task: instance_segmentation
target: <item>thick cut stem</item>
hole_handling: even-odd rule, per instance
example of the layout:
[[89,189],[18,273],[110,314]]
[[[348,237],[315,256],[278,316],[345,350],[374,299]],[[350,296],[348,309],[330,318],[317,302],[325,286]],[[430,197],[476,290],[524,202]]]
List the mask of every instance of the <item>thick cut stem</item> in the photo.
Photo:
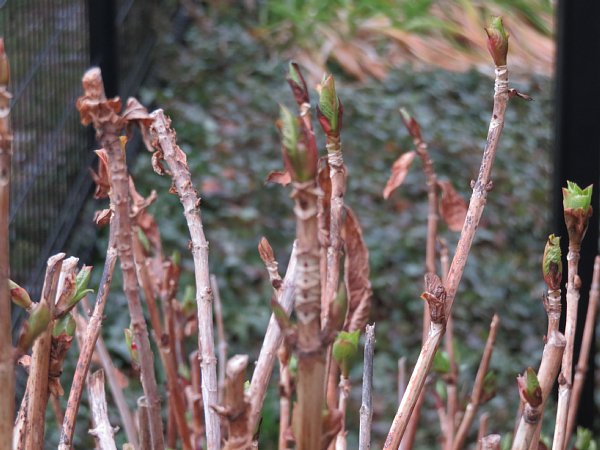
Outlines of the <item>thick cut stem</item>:
[[114,439],[114,435],[115,429],[111,426],[109,421],[104,386],[104,372],[99,370],[89,376],[88,383],[88,393],[94,427],[88,431],[95,439],[97,447],[101,450],[116,450],[116,445]]
[[297,402],[294,414],[294,430],[298,450],[309,450],[320,448],[322,432],[322,413],[325,397],[325,347],[322,343],[320,318],[321,306],[321,292],[319,268],[319,253],[317,211],[317,190],[315,180],[302,183],[295,183],[293,196],[295,200],[296,227],[298,263],[297,270],[295,300],[295,310],[298,321],[298,340],[297,344],[298,368]]
[[84,76],[84,96],[79,99],[77,105],[84,123],[93,123],[98,140],[106,151],[110,175],[110,185],[114,198],[114,210],[117,226],[115,234],[116,245],[123,277],[123,288],[128,303],[134,339],[138,349],[141,372],[141,382],[148,405],[148,414],[153,450],[162,450],[164,446],[163,428],[160,412],[160,400],[154,372],[154,360],[140,298],[132,249],[133,242],[129,182],[124,154],[119,137],[120,132],[129,122],[115,112],[116,106],[121,107],[117,99],[106,100],[100,70],[93,67]]
[[490,327],[490,329],[484,350],[475,380],[470,400],[468,404],[452,445],[453,450],[460,450],[464,446],[470,427],[474,420],[482,398],[484,378],[488,370],[496,337],[499,320],[498,316],[494,314]]
[[571,403],[569,407],[568,420],[566,438],[567,442],[573,432],[577,415],[579,403],[588,368],[588,361],[593,335],[600,292],[600,255],[595,258],[592,283],[590,289],[588,306],[581,345],[578,361],[575,372],[572,392],[571,397]]
[[[28,399],[25,428],[25,450],[40,450],[44,448],[45,414],[49,394],[48,383],[53,321],[50,321],[46,329],[36,340],[33,347],[30,372],[26,388]],[[40,303],[46,303],[52,316],[62,264],[65,254],[61,253],[49,258]]]
[[359,450],[369,450],[371,447],[371,428],[373,411],[372,406],[373,363],[375,337],[375,324],[367,325],[365,333],[366,337],[364,352],[363,372],[362,399],[360,410],[359,445]]
[[3,449],[12,441],[14,410],[14,364],[12,356],[11,317],[11,300],[8,282],[10,273],[9,254],[9,212],[12,150],[12,134],[10,126],[10,101],[12,96],[8,91],[8,62],[4,49],[4,41],[0,37],[0,71],[5,73],[4,79],[0,79],[0,384],[3,388],[3,394],[0,398],[0,440]]
[[[62,426],[59,448],[61,450],[68,450],[72,445],[73,434],[75,429],[75,422],[84,387],[97,339],[100,335],[106,301],[110,287],[117,258],[117,253],[114,243],[114,233],[111,233],[105,260],[104,268],[99,287],[93,312],[86,329],[70,391],[66,409]],[[129,443],[136,444],[136,442],[130,440]]]
[[558,450],[563,450],[566,448],[568,436],[566,435],[572,384],[573,380],[572,373],[573,354],[579,297],[579,288],[581,282],[578,275],[578,265],[580,257],[580,247],[570,243],[567,256],[568,268],[567,295],[566,293],[567,309],[565,332],[566,346],[563,355],[561,371],[558,379],[559,387],[558,400],[555,429],[552,448]]
[[513,441],[512,450],[528,450],[535,435],[538,423],[541,419],[543,412],[543,408],[547,399],[550,394],[560,368],[561,360],[566,343],[564,336],[555,330],[548,337],[545,347],[537,376],[542,393],[542,404],[534,406],[526,402],[523,409],[523,413],[515,436]]
[[[267,327],[257,362],[252,376],[249,393],[251,408],[249,420],[249,429],[253,432],[258,424],[267,389],[272,373],[277,352],[283,341],[283,334],[274,314],[272,314]],[[277,298],[278,302],[287,314],[291,313],[292,308],[294,303],[297,268],[297,244],[295,243],[293,247],[281,290],[280,294]]]
[[[445,285],[446,291],[446,317],[450,313],[474,237],[481,218],[486,201],[488,191],[492,188],[491,177],[491,172],[496,151],[504,124],[504,117],[508,99],[508,72],[506,66],[496,66],[496,75],[493,114],[488,131],[488,136],[485,147],[478,177],[473,186],[473,190],[466,217],[454,257],[451,264]],[[436,326],[436,332],[430,334],[422,349],[404,397],[396,414],[384,446],[386,450],[397,449],[406,428],[407,420],[410,416],[424,383],[426,375],[431,367],[432,361],[444,332],[444,327]],[[417,392],[410,392],[410,389],[417,389]]]
[[151,133],[171,171],[173,183],[183,207],[191,238],[191,247],[194,261],[198,318],[199,340],[198,346],[201,354],[202,389],[208,450],[218,450],[221,444],[220,425],[219,417],[212,407],[218,405],[218,387],[216,369],[216,360],[214,348],[213,323],[213,292],[210,285],[209,267],[208,262],[209,244],[205,237],[200,212],[200,200],[193,186],[185,154],[176,144],[174,131],[170,127],[170,121],[161,109],[150,114],[155,119],[151,128]]

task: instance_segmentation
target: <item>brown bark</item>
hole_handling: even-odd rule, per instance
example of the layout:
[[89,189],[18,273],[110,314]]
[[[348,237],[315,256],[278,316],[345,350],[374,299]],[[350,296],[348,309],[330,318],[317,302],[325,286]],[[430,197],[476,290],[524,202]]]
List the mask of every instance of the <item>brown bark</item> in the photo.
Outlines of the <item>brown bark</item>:
[[[33,346],[31,367],[26,390],[28,395],[27,416],[25,427],[25,450],[40,450],[44,448],[45,414],[49,393],[48,386],[51,342],[53,321],[50,321],[45,331],[38,337]],[[51,317],[55,301],[60,273],[65,253],[60,253],[49,258],[40,303],[46,303],[49,307]]]
[[210,283],[208,260],[208,242],[205,237],[200,212],[200,200],[193,186],[185,154],[176,144],[174,131],[170,127],[170,121],[161,109],[152,113],[153,123],[150,130],[152,136],[158,148],[159,156],[164,158],[170,168],[174,187],[181,201],[191,237],[191,248],[194,261],[198,318],[199,342],[198,346],[201,353],[202,387],[202,394],[204,405],[205,422],[208,450],[218,450],[221,444],[220,423],[219,417],[212,407],[218,405],[218,390],[214,344],[213,319],[213,293]]
[[115,234],[116,245],[123,277],[123,287],[128,303],[131,320],[131,327],[140,358],[141,382],[147,402],[153,450],[162,450],[164,446],[163,426],[160,414],[160,401],[154,371],[154,359],[149,340],[148,332],[140,299],[132,248],[132,223],[130,215],[131,209],[129,187],[129,180],[126,167],[124,150],[122,150],[119,135],[129,121],[118,114],[121,106],[119,98],[106,100],[100,71],[97,67],[87,71],[83,78],[84,95],[78,99],[77,104],[83,124],[92,123],[96,131],[96,137],[107,153],[111,187],[114,197],[114,204],[117,227]]
[[[496,70],[496,76],[494,102],[492,117],[478,177],[473,186],[473,191],[466,217],[454,257],[451,264],[445,285],[446,297],[445,310],[450,313],[474,237],[475,233],[480,221],[486,201],[488,192],[491,188],[491,172],[496,151],[504,123],[504,116],[508,100],[508,72],[506,66],[498,66]],[[444,333],[444,324],[432,324],[427,340],[423,346],[418,360],[408,385],[407,390],[396,414],[384,446],[384,450],[397,449],[402,438],[420,392],[423,388],[426,376],[430,369],[436,351]]]
[[9,266],[9,212],[12,150],[12,134],[10,126],[10,102],[12,97],[8,90],[9,73],[8,62],[4,49],[4,40],[0,38],[0,101],[0,384],[3,388],[3,394],[0,398],[0,448],[9,448],[12,441],[14,410],[14,382],[15,384],[11,328],[11,300],[8,282],[10,273]]

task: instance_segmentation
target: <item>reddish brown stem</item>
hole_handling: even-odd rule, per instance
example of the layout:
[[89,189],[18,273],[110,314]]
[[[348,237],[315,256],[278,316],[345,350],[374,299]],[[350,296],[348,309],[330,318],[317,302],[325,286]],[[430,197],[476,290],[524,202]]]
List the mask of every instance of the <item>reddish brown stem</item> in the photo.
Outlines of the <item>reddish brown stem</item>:
[[150,131],[162,155],[170,168],[174,186],[184,209],[184,213],[188,226],[192,243],[191,248],[194,261],[198,318],[199,341],[198,346],[201,353],[202,387],[202,395],[204,404],[205,424],[208,450],[218,450],[221,444],[220,421],[218,416],[212,407],[218,405],[218,390],[214,344],[213,321],[213,292],[210,285],[208,258],[208,242],[205,237],[200,212],[200,200],[194,188],[185,154],[176,144],[174,131],[170,127],[170,121],[161,109],[152,113],[153,123]]
[[140,360],[141,382],[148,405],[148,414],[153,450],[160,450],[164,448],[163,426],[160,414],[160,400],[154,372],[154,358],[150,345],[148,332],[139,293],[132,248],[132,227],[129,182],[124,153],[119,136],[129,121],[116,113],[120,106],[118,99],[106,100],[101,74],[99,68],[94,68],[85,73],[83,81],[84,96],[79,99],[77,105],[84,123],[93,123],[98,141],[106,151],[110,175],[110,184],[114,197],[114,210],[117,227],[115,234],[116,245],[123,277],[123,287],[128,303],[134,340],[137,346]]
[[482,398],[484,378],[488,371],[489,365],[491,358],[496,337],[499,320],[498,316],[494,315],[490,325],[490,329],[486,343],[480,363],[475,380],[469,404],[467,406],[463,417],[453,442],[452,450],[458,450],[462,449],[466,440],[470,427],[474,420]]
[[[53,321],[51,320],[46,329],[36,340],[33,347],[29,378],[27,384],[28,401],[25,428],[25,450],[40,450],[44,448],[45,414],[49,394],[48,385],[50,354]],[[46,303],[49,308],[51,317],[56,297],[59,277],[65,253],[60,253],[49,258],[40,303]]]
[[95,346],[99,335],[100,335],[106,301],[110,287],[117,258],[117,253],[114,243],[114,233],[110,232],[108,248],[106,255],[103,273],[100,282],[93,313],[87,326],[80,352],[73,379],[62,426],[59,449],[64,450],[71,448],[77,414],[84,386],[87,376]]
[[575,371],[573,386],[571,397],[571,402],[569,409],[566,438],[567,442],[573,432],[575,425],[581,395],[588,368],[588,360],[594,331],[599,298],[600,298],[600,255],[595,258],[592,282],[589,295],[589,299],[578,362]]
[[[508,72],[506,66],[497,66],[496,71],[494,106],[487,139],[477,180],[473,185],[473,190],[466,217],[454,257],[451,264],[445,285],[446,295],[446,311],[450,313],[474,237],[481,218],[486,201],[488,192],[491,188],[491,172],[504,121],[504,117],[508,99]],[[434,356],[444,333],[444,326],[437,325],[430,333],[424,345],[408,385],[406,393],[394,419],[384,446],[384,450],[396,450],[404,434],[406,427],[433,361]]]
[[0,441],[6,445],[12,441],[14,410],[14,369],[11,328],[11,301],[8,283],[10,273],[9,254],[9,216],[12,146],[12,134],[10,126],[10,102],[12,97],[8,90],[9,74],[9,65],[4,49],[4,40],[0,38],[0,100],[0,384],[3,388],[3,394],[0,398]]

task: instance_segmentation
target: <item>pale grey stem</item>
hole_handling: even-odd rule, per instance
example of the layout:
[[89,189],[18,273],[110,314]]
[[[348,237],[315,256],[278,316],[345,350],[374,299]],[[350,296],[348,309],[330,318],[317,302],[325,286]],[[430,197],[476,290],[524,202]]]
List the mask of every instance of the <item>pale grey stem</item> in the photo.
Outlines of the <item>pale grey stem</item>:
[[97,447],[101,450],[116,450],[116,445],[114,439],[114,433],[119,429],[111,426],[108,416],[107,406],[104,387],[104,373],[102,369],[95,372],[88,377],[87,386],[89,400],[94,428],[90,429],[89,432],[95,439]]
[[373,362],[375,338],[375,324],[366,326],[365,334],[366,338],[364,352],[363,372],[362,399],[360,410],[359,443],[359,450],[369,450],[371,447],[371,434],[372,414],[373,414],[372,405]]

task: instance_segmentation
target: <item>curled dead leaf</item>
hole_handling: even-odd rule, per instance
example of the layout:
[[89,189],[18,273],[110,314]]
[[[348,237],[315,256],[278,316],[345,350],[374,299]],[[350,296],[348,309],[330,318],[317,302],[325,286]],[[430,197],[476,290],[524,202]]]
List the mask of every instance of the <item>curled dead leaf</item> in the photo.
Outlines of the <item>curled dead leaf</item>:
[[346,214],[346,218],[342,232],[342,236],[345,246],[344,276],[348,298],[348,312],[344,329],[350,331],[363,330],[369,316],[372,298],[372,289],[369,277],[369,253],[363,238],[363,233],[357,218],[350,208],[345,206]]
[[109,196],[110,188],[110,172],[109,170],[107,154],[105,149],[99,149],[95,151],[99,159],[98,162],[98,171],[97,173],[90,169],[91,176],[94,181],[96,185],[96,189],[94,194],[94,198],[99,199],[106,198]]
[[291,183],[291,177],[288,171],[272,171],[267,175],[266,182],[268,182],[283,185],[281,186],[286,186]]
[[102,227],[109,224],[112,216],[112,211],[109,209],[105,209],[97,211],[96,210],[94,217],[94,222],[98,227]]
[[400,156],[394,163],[392,167],[392,173],[384,188],[383,195],[384,199],[388,199],[392,192],[402,184],[414,159],[415,155],[415,151],[409,151]]
[[439,206],[440,215],[446,223],[448,227],[451,231],[460,232],[463,226],[467,212],[467,205],[465,200],[456,191],[449,181],[444,180],[442,181],[438,181],[438,185],[442,192],[442,196]]

